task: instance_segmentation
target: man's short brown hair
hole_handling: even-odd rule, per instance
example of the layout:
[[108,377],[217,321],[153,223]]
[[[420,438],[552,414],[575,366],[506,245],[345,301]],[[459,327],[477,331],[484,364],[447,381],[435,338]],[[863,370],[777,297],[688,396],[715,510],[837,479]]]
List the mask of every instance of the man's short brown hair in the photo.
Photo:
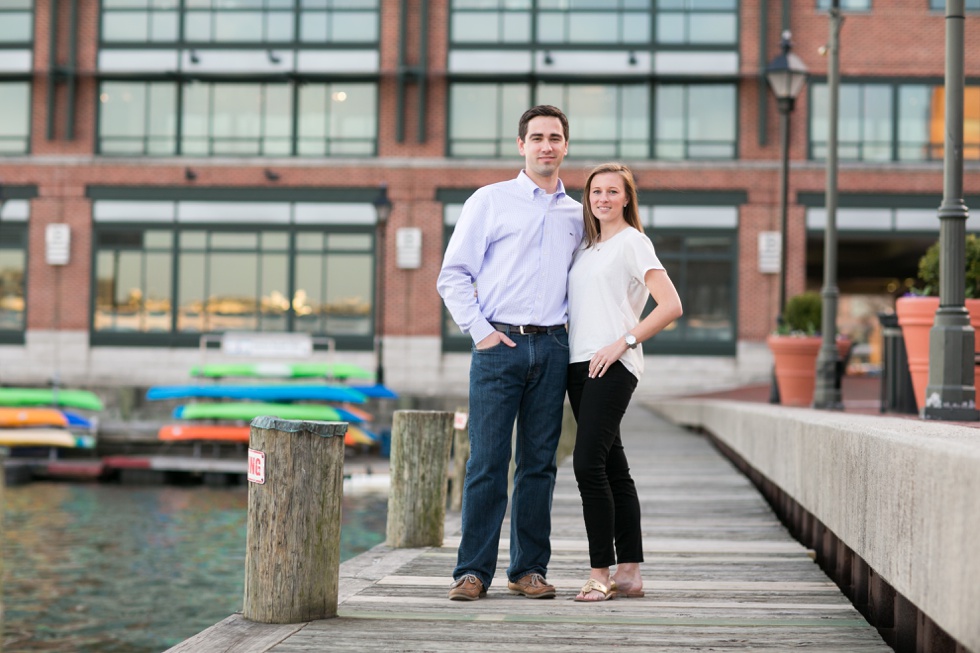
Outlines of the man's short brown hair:
[[555,117],[559,119],[561,123],[566,143],[569,137],[569,130],[567,118],[563,112],[556,107],[549,105],[538,105],[526,111],[521,117],[519,123],[519,137],[522,141],[526,140],[526,136],[529,122],[534,118],[539,117]]

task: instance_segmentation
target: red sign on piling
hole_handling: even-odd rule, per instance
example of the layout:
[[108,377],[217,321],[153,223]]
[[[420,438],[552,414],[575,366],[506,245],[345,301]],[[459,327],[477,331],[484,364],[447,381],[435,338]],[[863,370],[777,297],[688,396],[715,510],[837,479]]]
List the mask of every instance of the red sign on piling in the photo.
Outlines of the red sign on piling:
[[252,483],[265,484],[265,453],[257,450],[248,449],[248,458],[247,481]]

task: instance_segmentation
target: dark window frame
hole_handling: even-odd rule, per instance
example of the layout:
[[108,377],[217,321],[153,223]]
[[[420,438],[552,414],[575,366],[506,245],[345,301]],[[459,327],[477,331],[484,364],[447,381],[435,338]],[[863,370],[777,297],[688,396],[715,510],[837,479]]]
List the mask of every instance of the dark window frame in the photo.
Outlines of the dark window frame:
[[[483,84],[497,86],[523,83],[528,87],[529,105],[538,104],[539,84],[544,83],[568,86],[600,85],[605,86],[645,86],[650,98],[650,104],[646,116],[648,120],[648,146],[646,155],[641,157],[626,157],[614,155],[601,155],[607,158],[621,158],[625,160],[700,161],[738,161],[740,154],[740,90],[737,82],[728,78],[688,79],[659,83],[628,78],[617,78],[598,80],[579,78],[572,80],[544,78],[529,80],[525,77],[517,78],[496,77],[491,79],[457,76],[450,79],[445,97],[445,110],[448,122],[444,148],[445,156],[452,159],[477,158],[507,158],[516,153],[516,144],[512,152],[502,151],[503,142],[494,137],[493,142],[498,154],[492,157],[453,153],[454,140],[452,132],[451,96],[453,86],[457,84]],[[656,105],[658,88],[664,86],[683,86],[686,94],[691,88],[706,85],[729,85],[734,92],[733,113],[734,134],[732,140],[723,143],[732,147],[732,157],[695,157],[660,159],[655,158],[657,144]],[[691,143],[711,143],[707,141],[691,141],[684,139],[684,145],[686,153]],[[514,138],[516,143],[516,124],[519,113],[514,114]],[[570,140],[574,146],[576,139],[573,129]],[[617,153],[623,145],[617,142]]]
[[[99,7],[98,44],[100,49],[129,49],[136,47],[143,49],[170,49],[176,48],[195,49],[227,48],[264,50],[273,49],[300,49],[307,48],[324,49],[379,48],[381,38],[381,0],[377,0],[375,7],[377,37],[373,40],[327,41],[308,41],[300,38],[304,14],[325,13],[331,16],[337,13],[364,13],[372,10],[347,8],[303,9],[303,0],[291,0],[290,7],[272,7],[272,0],[263,0],[263,8],[199,8],[187,6],[187,0],[175,0],[175,8],[154,7],[148,2],[146,7],[114,8],[106,9],[104,0],[100,0]],[[289,40],[247,40],[243,41],[189,40],[184,37],[187,13],[219,13],[223,14],[255,12],[291,14],[293,35]],[[154,13],[175,13],[177,36],[172,40],[134,40],[130,41],[116,40],[106,41],[104,37],[104,19],[107,12],[114,13],[146,14],[149,21]]]
[[[374,76],[327,77],[317,76],[283,82],[282,77],[256,76],[238,77],[212,76],[202,79],[182,77],[175,80],[159,76],[104,76],[99,79],[97,94],[95,149],[95,155],[109,157],[124,157],[128,156],[157,157],[191,156],[204,158],[218,156],[236,157],[281,156],[296,158],[337,157],[369,158],[377,156],[379,145],[379,99],[380,81]],[[264,135],[256,136],[259,153],[214,153],[215,138],[210,131],[207,137],[207,154],[184,153],[185,90],[188,85],[198,83],[209,84],[213,87],[225,84],[256,84],[264,88],[271,85],[288,86],[292,104],[290,119],[289,152],[285,154],[262,152],[264,145]],[[375,132],[371,142],[370,152],[355,154],[346,152],[309,155],[299,153],[300,142],[311,140],[300,135],[299,124],[300,119],[299,106],[301,87],[318,84],[329,85],[344,83],[364,84],[373,86],[375,107],[374,126]],[[173,151],[166,153],[148,153],[147,144],[154,136],[147,133],[148,115],[144,117],[143,146],[140,153],[106,152],[102,144],[106,142],[101,126],[103,108],[101,100],[103,83],[125,82],[147,85],[157,83],[175,85],[174,100],[175,130],[173,137]],[[357,141],[364,141],[369,139],[350,139],[329,135],[325,138],[329,150],[330,144]],[[213,113],[209,113],[209,131],[212,126]],[[264,128],[265,119],[264,115],[259,119]]]

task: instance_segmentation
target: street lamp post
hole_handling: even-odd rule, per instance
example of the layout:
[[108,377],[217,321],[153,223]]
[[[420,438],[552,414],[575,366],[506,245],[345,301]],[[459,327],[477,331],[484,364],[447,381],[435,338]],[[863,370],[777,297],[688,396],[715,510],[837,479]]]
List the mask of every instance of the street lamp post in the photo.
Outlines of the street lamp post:
[[816,363],[814,400],[813,407],[820,409],[843,409],[843,404],[840,384],[839,355],[836,345],[838,300],[839,294],[837,284],[837,218],[838,190],[837,186],[839,91],[840,82],[839,67],[839,36],[842,20],[839,4],[841,0],[832,0],[830,11],[830,27],[828,49],[828,139],[827,143],[824,254],[824,267],[822,295],[822,319],[821,330],[822,340]]
[[965,224],[968,217],[963,191],[964,95],[965,0],[947,0],[946,7],[944,185],[943,200],[938,212],[940,224],[940,304],[930,331],[929,372],[925,406],[921,407],[921,416],[927,419],[962,421],[977,421],[980,417],[976,404],[976,389],[974,385],[974,340],[976,335],[970,324],[969,315],[964,305],[965,289]]
[[[766,69],[766,79],[775,98],[780,116],[781,151],[780,190],[779,200],[780,216],[780,239],[779,302],[776,323],[778,329],[782,324],[786,301],[787,226],[789,166],[789,137],[790,115],[795,106],[795,101],[807,79],[807,68],[799,57],[791,52],[791,33],[787,30],[782,33],[781,52],[769,64]],[[770,394],[770,403],[780,403],[779,394],[773,370]]]
[[382,183],[377,195],[373,202],[377,217],[376,228],[376,277],[375,302],[376,307],[375,316],[375,337],[376,369],[375,382],[380,385],[384,385],[383,347],[384,327],[385,269],[386,265],[385,248],[385,239],[387,222],[392,210],[392,204],[387,193],[387,184]]

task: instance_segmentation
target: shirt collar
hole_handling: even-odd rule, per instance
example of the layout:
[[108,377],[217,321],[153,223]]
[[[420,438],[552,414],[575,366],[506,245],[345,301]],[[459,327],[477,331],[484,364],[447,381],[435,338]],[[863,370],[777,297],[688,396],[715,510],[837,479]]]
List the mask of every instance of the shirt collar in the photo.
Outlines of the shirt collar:
[[[533,198],[539,191],[543,193],[546,192],[538,186],[526,173],[523,168],[518,175],[517,181],[526,192],[530,193]],[[565,189],[563,183],[559,177],[554,197],[559,198],[565,195]]]

